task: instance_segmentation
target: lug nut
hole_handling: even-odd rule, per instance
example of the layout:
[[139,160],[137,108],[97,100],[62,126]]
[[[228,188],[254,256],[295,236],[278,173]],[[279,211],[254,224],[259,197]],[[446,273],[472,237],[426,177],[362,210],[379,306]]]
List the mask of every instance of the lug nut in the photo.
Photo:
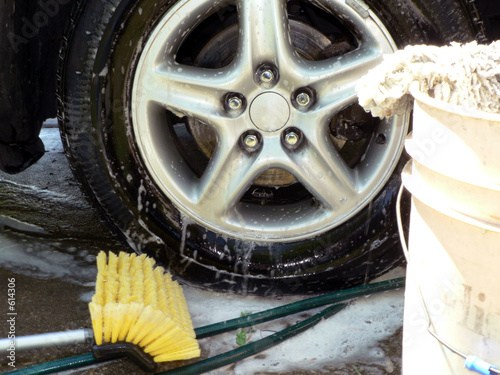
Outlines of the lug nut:
[[253,149],[258,146],[259,140],[256,134],[249,134],[245,136],[244,141],[245,146],[246,146],[249,148]]
[[294,150],[300,146],[302,139],[302,134],[300,130],[294,127],[290,128],[289,128],[283,133],[282,137],[282,140],[285,146],[291,150]]
[[297,104],[303,107],[309,105],[311,99],[309,95],[307,93],[303,92],[297,95],[296,100]]
[[285,134],[285,142],[290,146],[294,146],[298,143],[300,138],[298,134],[294,131],[290,131]]
[[307,87],[301,87],[294,92],[291,97],[292,103],[296,109],[301,111],[305,111],[311,108],[317,100],[317,96],[313,88]]
[[274,73],[270,70],[264,70],[263,72],[262,70],[260,77],[261,81],[265,83],[269,83],[273,81],[274,79]]
[[277,68],[269,64],[261,64],[255,72],[254,79],[257,84],[267,89],[268,89],[275,85],[279,80],[279,72]]
[[238,110],[242,108],[243,104],[243,100],[237,96],[232,96],[228,98],[228,107],[232,110]]

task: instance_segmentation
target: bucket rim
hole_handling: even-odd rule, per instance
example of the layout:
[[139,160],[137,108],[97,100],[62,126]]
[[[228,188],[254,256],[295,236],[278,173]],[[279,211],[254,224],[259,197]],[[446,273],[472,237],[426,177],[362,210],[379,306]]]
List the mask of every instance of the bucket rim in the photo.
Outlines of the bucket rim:
[[429,106],[451,113],[475,119],[483,120],[492,122],[496,122],[500,124],[500,114],[489,112],[482,111],[478,110],[475,111],[466,109],[464,107],[448,103],[431,97],[426,93],[425,93],[420,90],[420,86],[418,82],[413,82],[409,88],[410,93],[416,101],[421,102]]
[[435,193],[434,189],[428,186],[426,182],[417,174],[413,173],[413,160],[411,159],[405,165],[401,174],[403,186],[409,191],[413,198],[417,199],[434,210],[448,217],[466,224],[480,228],[484,230],[500,234],[500,227],[499,223],[492,221],[488,218],[484,217],[472,216],[466,213],[457,210],[443,203],[443,201]]
[[467,173],[463,173],[463,170],[458,173],[454,169],[455,173],[451,173],[450,169],[446,169],[441,166],[437,167],[434,163],[426,163],[414,157],[414,151],[417,147],[414,146],[413,132],[409,132],[405,140],[405,149],[410,158],[415,162],[434,172],[457,181],[468,184],[477,186],[482,188],[500,192],[500,181],[492,178],[476,168],[472,171],[467,169]]

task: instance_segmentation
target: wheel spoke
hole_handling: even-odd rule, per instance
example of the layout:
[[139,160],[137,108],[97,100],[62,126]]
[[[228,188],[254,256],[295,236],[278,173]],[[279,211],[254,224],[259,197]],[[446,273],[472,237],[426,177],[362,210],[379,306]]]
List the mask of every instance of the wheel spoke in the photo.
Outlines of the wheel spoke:
[[302,65],[297,67],[297,73],[302,81],[314,87],[318,86],[322,89],[331,91],[349,87],[356,84],[360,77],[364,76],[371,69],[378,65],[382,60],[382,55],[381,51],[365,46],[341,56],[319,61],[309,61]]
[[316,107],[312,110],[310,114],[314,115],[318,122],[319,123],[327,123],[333,114],[337,113],[341,110],[350,106],[358,102],[357,95],[354,88],[351,88],[329,93],[320,98]]
[[240,39],[240,54],[239,59],[243,66],[247,66],[254,69],[260,64],[267,61],[272,63],[279,67],[281,60],[291,59],[294,49],[291,42],[290,35],[290,28],[288,18],[286,0],[238,0],[239,23],[241,28]]
[[331,60],[309,63],[312,73],[307,78],[310,86],[316,90],[319,99],[317,104],[313,110],[315,116],[319,122],[325,122],[331,115],[348,106],[357,102],[357,95],[355,91],[355,87],[358,83],[360,77],[365,75],[366,73],[380,62],[382,56],[379,52],[368,49],[358,51],[354,51],[344,56],[339,60],[332,64]]
[[217,222],[221,218],[226,218],[235,211],[236,206],[252,182],[258,177],[259,173],[256,166],[257,155],[249,155],[243,152],[237,143],[230,145],[230,141],[223,141],[214,154],[201,179],[197,190],[196,207],[197,211],[210,215],[214,215]]
[[213,123],[225,117],[222,104],[222,98],[225,92],[219,87],[223,86],[223,81],[218,74],[211,72],[207,73],[204,69],[189,67],[184,67],[177,70],[157,69],[155,70],[151,69],[147,71],[140,82],[140,86],[137,85],[139,105],[146,105],[152,102],[160,104],[180,117],[188,116],[197,118],[207,123]]
[[325,134],[315,139],[311,137],[303,149],[299,152],[290,156],[293,162],[293,166],[291,171],[310,192],[328,209],[333,210],[337,210],[348,201],[357,199],[355,171],[351,170],[335,149]]

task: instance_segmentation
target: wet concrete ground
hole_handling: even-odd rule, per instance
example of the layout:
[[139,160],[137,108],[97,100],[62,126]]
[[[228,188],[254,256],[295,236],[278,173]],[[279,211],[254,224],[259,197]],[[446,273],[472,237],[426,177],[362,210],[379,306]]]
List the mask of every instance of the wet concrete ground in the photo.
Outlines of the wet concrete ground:
[[[47,152],[40,162],[21,174],[14,176],[0,173],[0,337],[6,337],[10,328],[7,322],[9,279],[15,278],[15,307],[16,317],[15,332],[16,336],[91,327],[87,304],[93,293],[96,273],[95,257],[100,250],[119,252],[127,249],[111,236],[81,192],[72,175],[64,155],[57,128],[50,124],[41,131]],[[212,374],[350,374],[357,375],[400,374],[403,308],[403,289],[357,300],[341,312],[301,335],[251,358],[210,373]],[[279,300],[231,295],[203,291],[191,286],[184,286],[185,294],[196,327],[239,316],[243,312],[255,312],[301,299],[301,297],[289,297]],[[42,349],[28,352],[16,352],[14,369],[10,366],[5,354],[0,355],[0,372],[6,371],[89,352],[86,344],[71,347]],[[84,369],[67,371],[74,374],[145,374],[130,360],[116,360]],[[209,357],[236,348],[235,331],[212,338],[201,340],[202,357]],[[311,315],[306,313],[257,326],[251,340],[257,340]],[[404,269],[397,269],[386,278],[404,276]],[[180,363],[161,367],[165,370]]]

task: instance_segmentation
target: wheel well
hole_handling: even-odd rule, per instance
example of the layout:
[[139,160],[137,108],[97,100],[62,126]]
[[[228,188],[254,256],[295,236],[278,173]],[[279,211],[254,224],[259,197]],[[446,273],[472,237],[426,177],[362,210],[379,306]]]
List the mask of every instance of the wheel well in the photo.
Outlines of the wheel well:
[[[29,0],[7,0],[0,15],[0,21],[5,27],[5,36],[0,42],[0,48],[2,52],[2,73],[9,72],[2,81],[2,95],[10,97],[2,102],[0,112],[8,113],[14,128],[21,126],[34,127],[42,121],[56,115],[56,74],[59,51],[67,22],[75,0],[41,0],[36,2]],[[26,141],[15,139],[11,141]]]

